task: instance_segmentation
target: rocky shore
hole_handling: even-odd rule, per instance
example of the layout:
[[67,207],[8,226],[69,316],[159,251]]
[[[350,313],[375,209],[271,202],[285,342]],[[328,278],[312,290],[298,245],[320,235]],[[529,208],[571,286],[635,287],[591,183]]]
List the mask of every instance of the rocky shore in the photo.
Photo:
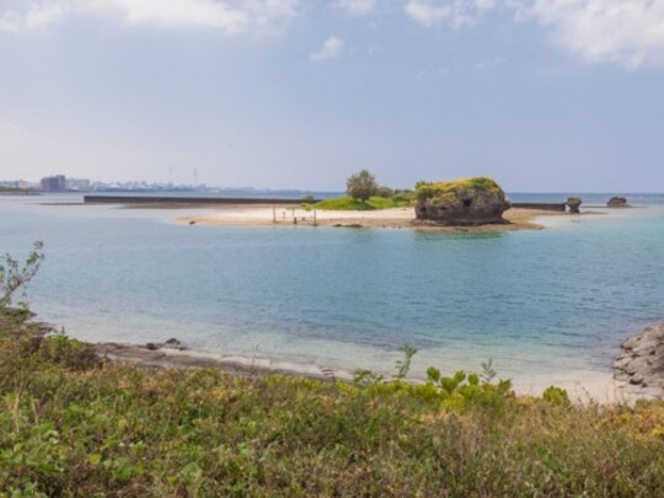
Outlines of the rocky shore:
[[659,397],[664,397],[664,322],[646,328],[642,333],[623,342],[621,346],[624,352],[615,360],[614,365],[615,372],[614,377],[618,380],[628,383],[631,388],[646,396]]
[[128,362],[144,368],[216,368],[228,374],[243,377],[272,374],[282,374],[328,380],[339,379],[352,380],[352,373],[341,370],[321,368],[320,366],[311,364],[300,364],[268,358],[249,358],[229,355],[225,356],[209,352],[192,350],[184,346],[177,339],[171,339],[162,344],[149,343],[142,345],[114,343],[110,342],[88,344],[99,358],[104,360]]

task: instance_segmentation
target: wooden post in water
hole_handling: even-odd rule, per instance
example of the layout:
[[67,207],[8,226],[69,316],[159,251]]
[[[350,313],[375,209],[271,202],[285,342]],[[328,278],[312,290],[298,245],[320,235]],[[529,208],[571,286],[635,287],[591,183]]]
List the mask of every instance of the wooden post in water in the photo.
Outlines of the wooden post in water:
[[316,210],[315,208],[313,212],[314,220],[314,227],[318,226],[317,225],[317,215]]
[[276,224],[276,206],[273,206],[273,223]]

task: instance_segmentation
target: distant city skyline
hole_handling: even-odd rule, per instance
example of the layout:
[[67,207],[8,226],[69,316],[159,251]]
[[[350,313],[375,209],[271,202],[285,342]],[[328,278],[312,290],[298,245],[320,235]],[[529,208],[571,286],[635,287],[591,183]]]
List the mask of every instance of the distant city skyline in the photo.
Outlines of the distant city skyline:
[[373,172],[379,183],[396,188],[412,188],[417,181],[488,175],[510,192],[664,192],[664,91],[664,0],[331,0],[313,3],[300,0],[143,0],[137,3],[120,0],[0,0],[0,181],[37,181],[55,173],[105,182],[146,182],[343,192],[347,176],[365,167]]

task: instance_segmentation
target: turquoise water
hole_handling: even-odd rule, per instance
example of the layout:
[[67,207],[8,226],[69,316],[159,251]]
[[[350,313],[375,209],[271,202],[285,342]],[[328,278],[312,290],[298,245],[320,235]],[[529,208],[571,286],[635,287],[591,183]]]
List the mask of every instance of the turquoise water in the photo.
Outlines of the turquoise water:
[[[43,205],[43,201],[64,199],[0,197],[0,251],[26,255],[33,240],[44,240],[47,260],[29,289],[29,301],[41,318],[63,326],[70,335],[84,339],[134,342],[161,341],[175,336],[193,348],[248,357],[267,357],[344,369],[368,368],[391,373],[401,345],[408,343],[420,349],[412,373],[422,375],[427,365],[437,365],[444,370],[475,369],[490,357],[500,374],[518,379],[541,376],[567,378],[592,372],[607,373],[623,339],[664,318],[664,196],[638,196],[649,208],[604,211],[605,215],[545,218],[546,230],[483,234],[440,234],[403,230],[375,230],[300,227],[238,228],[174,225],[168,221],[189,212],[162,210],[126,210],[109,206]],[[546,200],[542,195],[519,195],[523,199]],[[606,202],[606,196],[598,196],[596,204]]]

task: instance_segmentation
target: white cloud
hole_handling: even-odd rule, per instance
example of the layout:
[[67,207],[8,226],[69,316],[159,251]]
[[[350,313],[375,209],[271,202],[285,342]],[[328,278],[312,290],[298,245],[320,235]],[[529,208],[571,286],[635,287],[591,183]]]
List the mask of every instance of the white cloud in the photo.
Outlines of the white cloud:
[[343,49],[344,43],[343,41],[335,36],[330,36],[324,43],[321,49],[314,53],[310,55],[310,59],[315,61],[334,58],[338,58],[340,56]]
[[582,58],[593,61],[615,63],[631,67],[636,67],[643,64],[664,64],[664,0],[544,0],[516,1],[512,0],[508,3],[516,10],[518,18],[522,20],[532,19],[552,31],[553,40],[559,45]]
[[3,13],[0,17],[0,33],[16,33],[19,29],[20,22],[19,20],[14,12],[9,11]]
[[297,0],[145,0],[28,0],[21,2],[12,1],[19,6],[0,13],[0,31],[9,32],[29,31],[54,25],[62,21],[70,14],[99,18],[112,18],[129,25],[143,25],[173,27],[207,27],[233,33],[258,29],[269,30],[277,28],[285,21],[296,15]]
[[427,27],[431,27],[445,22],[457,28],[465,26],[473,25],[484,12],[493,9],[496,5],[496,0],[456,0],[449,2],[429,0],[410,0],[405,7],[406,13],[414,20]]
[[368,14],[374,11],[376,6],[377,2],[376,0],[337,0],[336,5],[339,8],[345,11],[349,14],[353,16],[360,16]]
[[488,60],[480,61],[475,64],[475,68],[478,70],[489,70],[494,69],[506,63],[507,59],[502,56],[497,56],[492,59]]
[[56,24],[65,16],[68,10],[68,6],[63,3],[51,3],[53,4],[33,5],[29,10],[25,18],[25,25],[26,29],[38,29]]

